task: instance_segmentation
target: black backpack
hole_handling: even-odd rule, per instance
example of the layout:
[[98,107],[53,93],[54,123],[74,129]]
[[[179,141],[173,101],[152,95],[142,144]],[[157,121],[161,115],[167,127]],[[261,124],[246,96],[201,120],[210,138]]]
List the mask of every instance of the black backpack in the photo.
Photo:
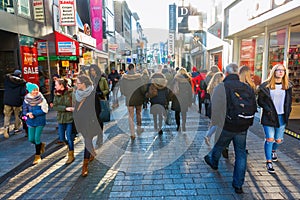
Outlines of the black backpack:
[[224,82],[227,100],[227,108],[225,122],[234,126],[251,126],[253,123],[255,112],[257,112],[257,107],[256,103],[255,94],[252,88],[246,84],[239,81],[231,81],[227,82]]

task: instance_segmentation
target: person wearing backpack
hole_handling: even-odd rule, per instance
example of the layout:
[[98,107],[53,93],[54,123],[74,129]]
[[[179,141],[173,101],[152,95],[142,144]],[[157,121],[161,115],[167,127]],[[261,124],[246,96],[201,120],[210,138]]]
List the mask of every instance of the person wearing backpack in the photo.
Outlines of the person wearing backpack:
[[212,105],[212,116],[215,120],[219,120],[218,125],[223,128],[222,133],[211,151],[204,158],[205,161],[212,169],[217,170],[220,157],[224,148],[233,140],[235,155],[235,160],[232,185],[236,193],[240,194],[243,193],[242,187],[244,183],[247,162],[246,149],[246,142],[247,130],[253,123],[254,115],[257,110],[256,101],[254,92],[249,85],[241,82],[238,75],[238,65],[234,63],[230,63],[225,70],[226,77],[223,82],[216,86],[213,92],[211,100]]
[[278,160],[276,151],[278,147],[283,141],[284,132],[290,115],[292,102],[292,85],[289,81],[288,74],[287,70],[285,66],[281,64],[276,64],[271,70],[268,79],[259,86],[258,93],[258,104],[262,109],[262,113],[261,117],[260,122],[263,126],[265,134],[265,141],[264,146],[266,161],[266,167],[269,173],[275,173],[275,169],[273,167],[272,161],[276,161]]

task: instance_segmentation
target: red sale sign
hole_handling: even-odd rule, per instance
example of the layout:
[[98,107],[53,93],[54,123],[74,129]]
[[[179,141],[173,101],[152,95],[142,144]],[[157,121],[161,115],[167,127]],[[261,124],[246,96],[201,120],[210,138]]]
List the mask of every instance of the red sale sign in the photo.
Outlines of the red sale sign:
[[23,75],[24,79],[28,82],[39,84],[38,67],[38,59],[37,61],[38,53],[37,48],[35,47],[21,46],[20,49],[21,50]]

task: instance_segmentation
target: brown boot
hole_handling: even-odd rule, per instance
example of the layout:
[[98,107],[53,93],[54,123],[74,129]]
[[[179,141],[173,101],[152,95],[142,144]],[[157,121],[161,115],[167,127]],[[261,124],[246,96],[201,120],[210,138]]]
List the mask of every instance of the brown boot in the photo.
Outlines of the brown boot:
[[80,174],[84,177],[86,177],[88,174],[88,167],[89,159],[84,159],[82,169],[82,174]]
[[74,151],[68,151],[68,158],[65,164],[71,164],[75,159],[74,155]]
[[4,133],[2,134],[4,134],[4,138],[6,138],[6,139],[10,137],[9,132],[9,127],[7,127],[4,129]]
[[39,155],[35,155],[35,158],[32,164],[34,165],[38,164],[41,160],[41,156]]
[[44,142],[41,143],[41,148],[40,152],[42,155],[45,151],[45,149],[46,143]]

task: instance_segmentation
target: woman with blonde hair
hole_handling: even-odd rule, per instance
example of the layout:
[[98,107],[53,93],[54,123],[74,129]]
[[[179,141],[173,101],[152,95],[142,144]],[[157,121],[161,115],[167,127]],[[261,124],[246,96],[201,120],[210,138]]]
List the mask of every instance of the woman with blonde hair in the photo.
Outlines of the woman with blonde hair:
[[[207,88],[207,92],[210,98],[211,94],[212,96],[213,90],[218,84],[222,82],[224,78],[224,74],[222,72],[218,72],[214,74],[209,83]],[[206,136],[205,137],[205,141],[207,145],[210,145],[210,140],[212,135],[216,132],[217,132],[221,133],[221,129],[217,124],[216,126],[216,122],[211,121],[211,125],[209,130]],[[211,108],[209,105],[208,107],[209,112],[208,110],[209,117],[211,117],[210,112],[211,114]],[[217,140],[215,136],[215,138],[215,143]]]
[[256,90],[256,86],[253,80],[252,79],[252,74],[250,68],[247,66],[241,66],[239,69],[239,77],[240,81],[245,83],[249,85],[254,91]]
[[286,125],[287,125],[291,110],[292,98],[292,86],[289,81],[287,68],[282,64],[276,64],[271,70],[268,79],[259,86],[258,93],[258,104],[262,109],[261,119],[260,121],[263,127],[265,134],[265,143],[264,145],[266,161],[266,167],[269,173],[275,173],[272,162],[278,160],[276,151],[279,145],[283,142],[283,138]]

